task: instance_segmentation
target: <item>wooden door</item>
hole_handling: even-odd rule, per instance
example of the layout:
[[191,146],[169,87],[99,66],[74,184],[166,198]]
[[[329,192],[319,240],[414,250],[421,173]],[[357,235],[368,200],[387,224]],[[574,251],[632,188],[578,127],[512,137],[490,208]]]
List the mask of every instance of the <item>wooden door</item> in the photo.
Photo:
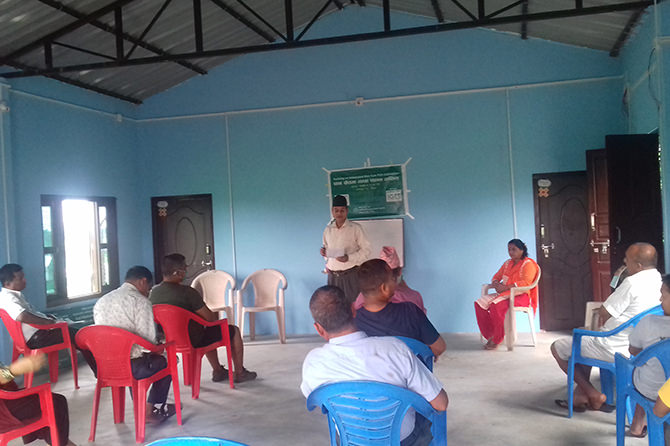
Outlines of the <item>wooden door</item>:
[[592,286],[589,259],[589,228],[587,178],[585,171],[576,172],[537,174],[533,174],[533,189],[534,193],[537,261],[542,269],[542,275],[539,286],[540,327],[547,330],[562,330],[582,326],[586,302],[592,299]]
[[611,261],[612,272],[622,264],[626,249],[631,244],[637,242],[649,242],[657,249],[659,258],[658,269],[664,271],[662,210],[660,186],[660,175],[658,135],[606,135],[606,147],[609,194]]
[[162,279],[161,263],[164,256],[173,253],[180,253],[186,257],[187,272],[183,283],[188,284],[199,274],[209,269],[215,269],[215,264],[213,236],[212,205],[211,194],[200,195],[161,197],[151,197],[154,246],[154,255],[155,279],[158,284]]
[[610,221],[609,210],[609,192],[607,168],[607,159],[605,149],[586,151],[589,206],[590,246],[590,259],[593,289],[593,301],[604,301],[609,295],[611,290],[610,285],[611,278],[609,225]]

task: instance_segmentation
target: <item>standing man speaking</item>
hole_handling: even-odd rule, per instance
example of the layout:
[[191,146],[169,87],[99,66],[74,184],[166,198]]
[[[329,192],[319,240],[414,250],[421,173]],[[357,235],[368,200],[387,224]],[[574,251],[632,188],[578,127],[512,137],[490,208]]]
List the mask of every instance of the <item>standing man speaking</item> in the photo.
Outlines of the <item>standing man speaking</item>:
[[342,289],[347,299],[353,303],[359,293],[357,269],[359,265],[369,259],[371,250],[370,245],[362,226],[347,219],[348,213],[348,205],[346,197],[337,194],[332,201],[332,215],[333,219],[326,227],[323,234],[323,245],[320,251],[321,255],[327,258],[326,265],[328,276],[328,285],[333,285]]

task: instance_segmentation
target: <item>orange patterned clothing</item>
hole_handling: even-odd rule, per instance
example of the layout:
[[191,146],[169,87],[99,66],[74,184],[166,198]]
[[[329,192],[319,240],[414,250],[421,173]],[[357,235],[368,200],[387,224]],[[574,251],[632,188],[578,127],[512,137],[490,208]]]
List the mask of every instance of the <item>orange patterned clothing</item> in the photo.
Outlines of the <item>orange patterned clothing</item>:
[[[531,285],[534,281],[539,270],[537,263],[528,257],[519,261],[515,265],[512,259],[508,259],[502,266],[497,273],[493,276],[492,281],[498,280],[504,284],[510,286],[522,287]],[[538,299],[537,287],[529,291],[531,305],[536,312]],[[509,297],[510,291],[508,290],[499,294],[497,301]]]

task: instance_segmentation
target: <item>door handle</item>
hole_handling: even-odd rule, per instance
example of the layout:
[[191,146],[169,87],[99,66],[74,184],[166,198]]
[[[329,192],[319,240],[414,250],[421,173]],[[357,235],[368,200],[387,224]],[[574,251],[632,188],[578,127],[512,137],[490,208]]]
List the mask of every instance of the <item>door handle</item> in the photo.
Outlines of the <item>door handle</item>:
[[542,244],[541,243],[540,247],[542,250],[545,258],[549,258],[549,251],[555,249],[555,245],[552,241],[552,243],[548,245]]
[[591,212],[590,217],[591,230],[595,232],[596,228],[596,214]]
[[211,270],[213,264],[211,260],[206,260],[208,261],[202,260],[201,263],[201,265],[207,267],[208,270]]
[[[609,239],[603,242],[594,242],[592,239],[589,243],[595,253],[601,252],[604,255],[606,255],[610,246],[610,242]],[[600,245],[600,248],[596,247],[596,245]]]

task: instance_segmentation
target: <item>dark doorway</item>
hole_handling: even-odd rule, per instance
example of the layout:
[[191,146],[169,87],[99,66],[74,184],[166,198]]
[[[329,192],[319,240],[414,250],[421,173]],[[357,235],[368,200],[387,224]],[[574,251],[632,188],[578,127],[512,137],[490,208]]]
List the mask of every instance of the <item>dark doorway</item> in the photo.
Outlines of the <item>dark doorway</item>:
[[589,220],[588,209],[587,176],[585,171],[576,172],[537,174],[533,174],[537,260],[542,270],[539,292],[540,324],[544,330],[557,330],[570,329],[583,324],[585,303],[591,300],[592,292],[591,274],[589,262]]
[[609,295],[611,290],[610,285],[611,280],[610,241],[609,189],[608,182],[606,149],[599,149],[586,151],[587,165],[588,191],[589,196],[590,254],[594,301],[604,301]]
[[664,272],[663,235],[658,135],[606,135],[606,149],[609,190],[609,197],[611,260],[612,272],[622,264],[626,248],[633,242],[649,242],[658,250],[659,263],[658,269]]
[[187,271],[184,283],[189,284],[199,273],[215,268],[213,237],[212,202],[211,194],[198,195],[159,197],[151,197],[153,231],[155,276],[157,284],[162,280],[161,261],[165,255],[177,252],[186,257]]

